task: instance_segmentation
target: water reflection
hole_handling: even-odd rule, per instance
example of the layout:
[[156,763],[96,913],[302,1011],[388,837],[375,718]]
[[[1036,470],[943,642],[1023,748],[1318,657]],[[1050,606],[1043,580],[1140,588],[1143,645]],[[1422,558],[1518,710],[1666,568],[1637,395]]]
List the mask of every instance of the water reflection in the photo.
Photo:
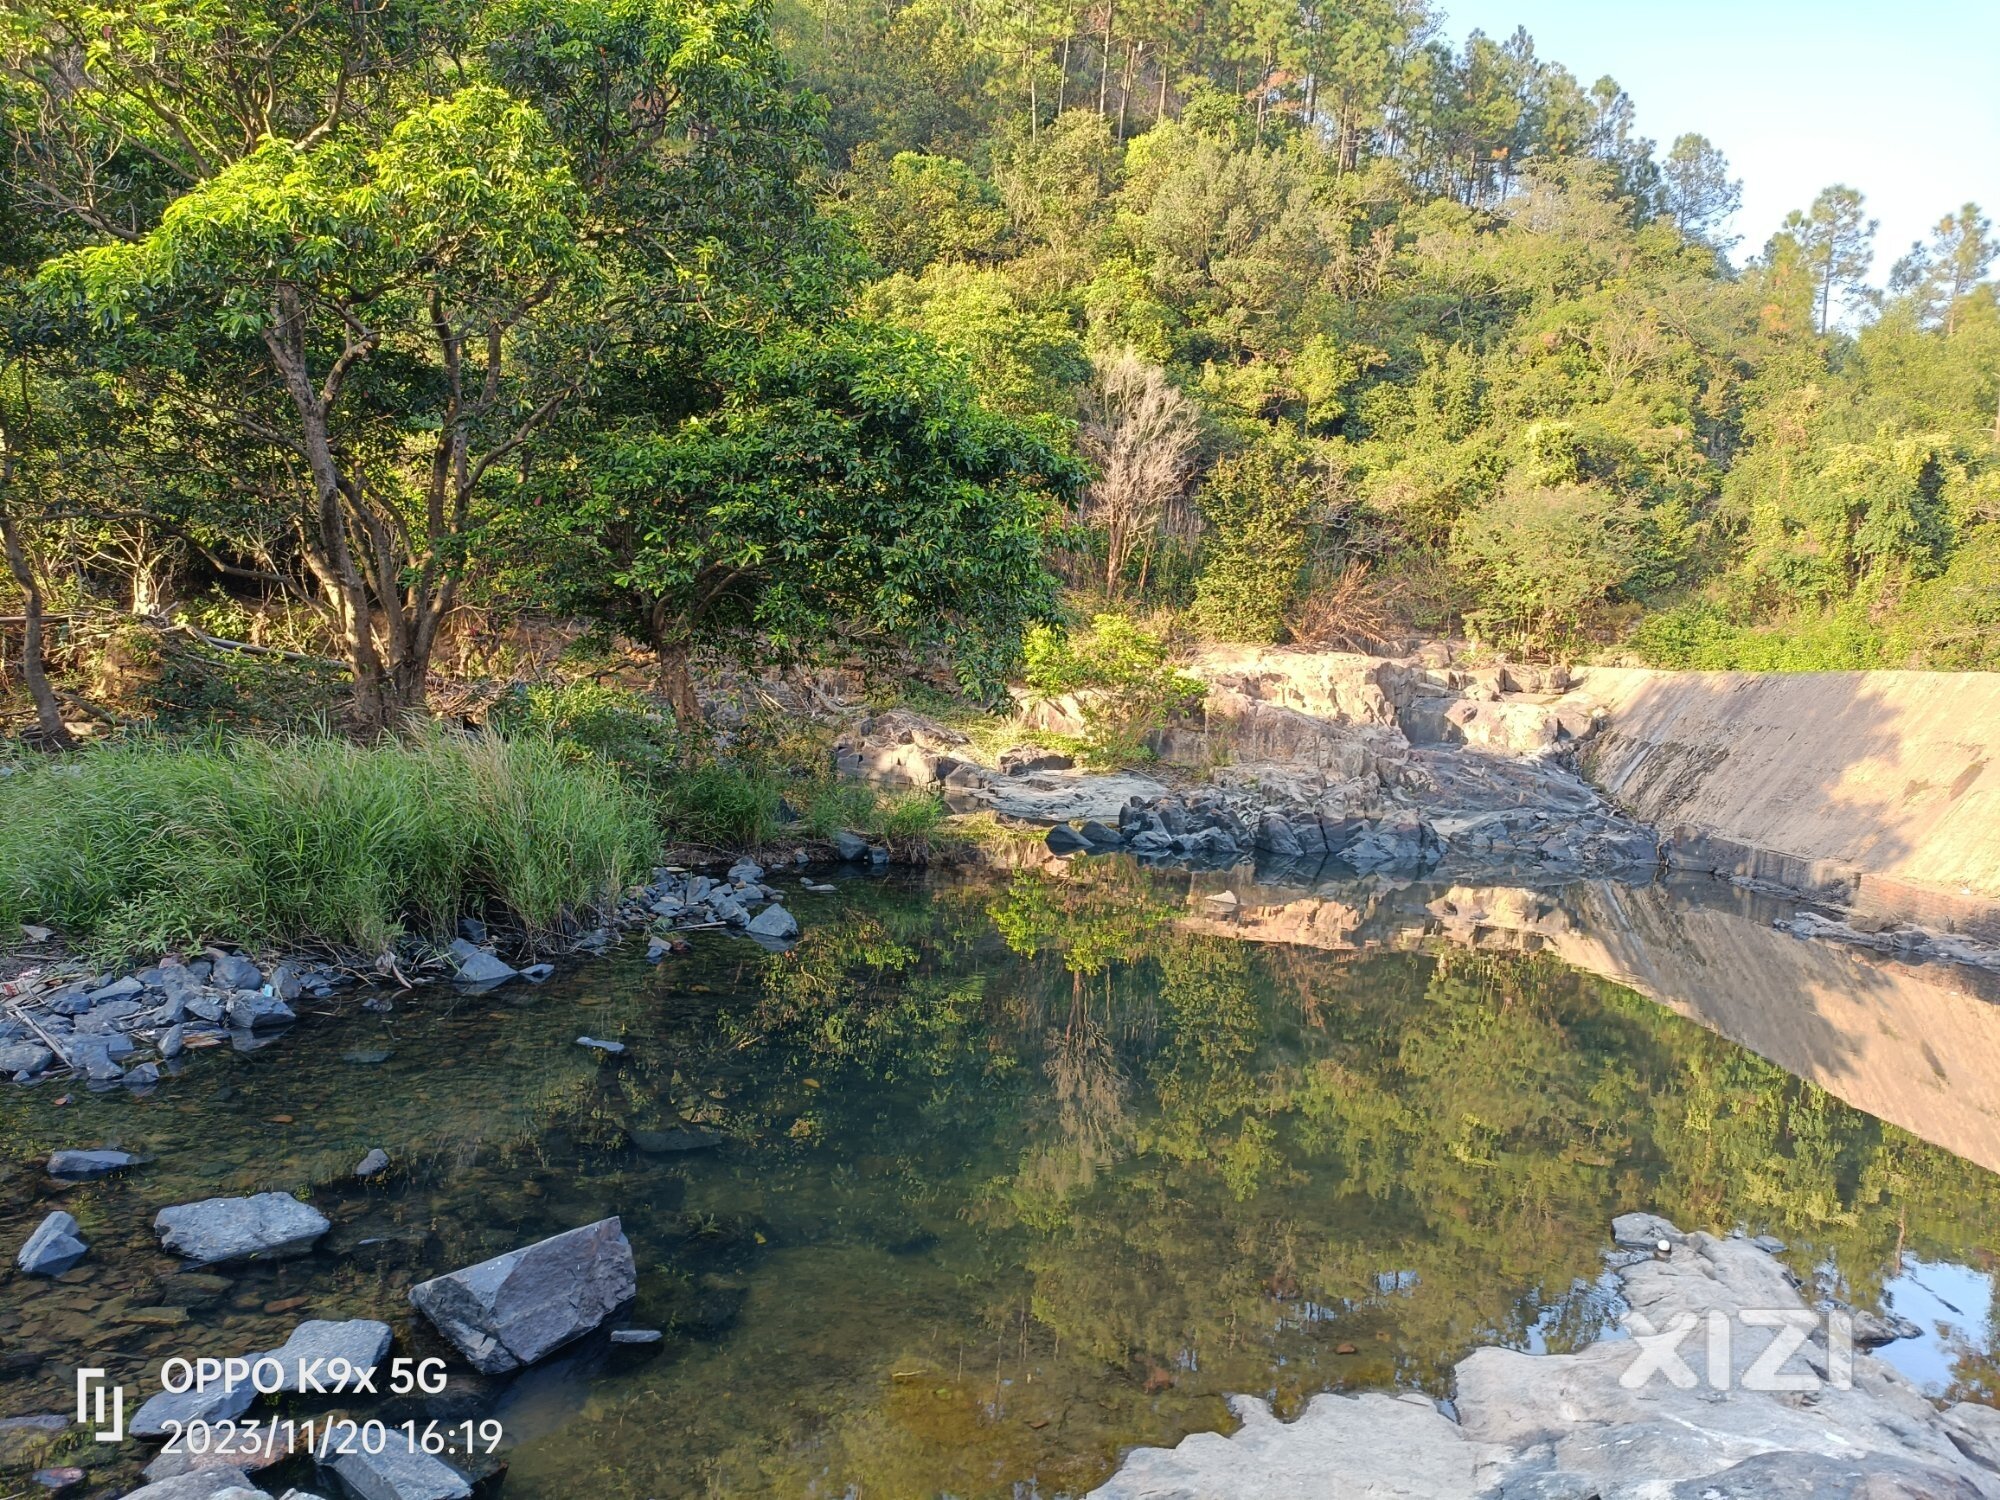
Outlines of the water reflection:
[[[389,1017],[312,1017],[280,1047],[249,1056],[208,1055],[152,1099],[39,1090],[9,1095],[0,1238],[15,1244],[60,1195],[95,1249],[74,1283],[0,1285],[0,1412],[60,1410],[84,1352],[134,1383],[164,1356],[267,1348],[304,1314],[389,1316],[408,1352],[431,1352],[403,1297],[412,1280],[614,1211],[623,1215],[642,1264],[637,1323],[671,1330],[651,1359],[585,1346],[511,1386],[455,1377],[454,1403],[499,1406],[512,1434],[508,1496],[604,1496],[1079,1493],[1108,1474],[1121,1448],[1226,1423],[1221,1396],[1251,1390],[1292,1408],[1321,1388],[1446,1388],[1452,1362],[1480,1341],[1562,1350],[1590,1340],[1617,1311],[1598,1283],[1605,1220],[1626,1207],[1783,1234],[1801,1271],[1825,1266],[1858,1297],[1915,1316],[1913,1275],[1962,1306],[1990,1266],[2000,1185],[1987,1171],[1834,1097],[1893,1069],[1856,1028],[1849,1073],[1783,1066],[1680,1014],[1668,959],[1633,944],[1632,892],[1476,892],[1389,886],[1215,895],[1219,884],[1092,861],[989,881],[848,883],[834,897],[795,897],[808,937],[781,957],[720,936],[659,970],[619,959],[522,996],[416,996]],[[272,1188],[307,1191],[337,1224],[322,1253],[302,1262],[191,1279],[151,1249],[150,1212],[196,1195]],[[51,1148],[113,1141],[156,1156],[141,1173],[59,1193],[30,1165]],[[1924,1376],[1963,1394],[1988,1388],[1986,1317],[1966,1312]],[[1645,921],[1720,944],[1698,909],[1671,896]],[[352,1164],[379,1145],[398,1163],[381,1184],[352,1183]],[[1688,973],[1727,976],[1735,948],[1679,953]],[[1687,1009],[1713,1025],[1732,996],[1692,983]],[[628,1056],[610,1062],[573,1044],[579,1031],[626,1040]],[[1667,1007],[1566,962],[1577,957],[1648,986]],[[1902,990],[1870,1000],[1879,1021]]]

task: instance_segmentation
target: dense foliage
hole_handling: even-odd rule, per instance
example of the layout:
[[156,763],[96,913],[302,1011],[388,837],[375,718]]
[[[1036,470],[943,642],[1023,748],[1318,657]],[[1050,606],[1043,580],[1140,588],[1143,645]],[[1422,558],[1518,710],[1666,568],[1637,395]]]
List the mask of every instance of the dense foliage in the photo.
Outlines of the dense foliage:
[[[1061,613],[1051,570],[1095,608],[1162,610],[1199,635],[1354,642],[1449,628],[1517,649],[1622,650],[1681,665],[2000,665],[2000,331],[1991,225],[1975,204],[1956,207],[1871,290],[1875,226],[1854,189],[1832,186],[1747,257],[1724,232],[1740,195],[1719,149],[1696,134],[1658,150],[1612,79],[1586,85],[1518,34],[1448,45],[1422,1],[958,8],[885,0],[511,0],[474,10],[398,0],[353,13],[327,4],[25,1],[0,17],[0,533],[28,631],[65,604],[164,614],[220,589],[347,668],[363,728],[424,712],[438,643],[460,605],[562,613],[656,653],[668,702],[693,713],[689,657],[925,659],[983,695],[1017,662],[1022,630]],[[65,733],[39,639],[26,680],[50,740]]]

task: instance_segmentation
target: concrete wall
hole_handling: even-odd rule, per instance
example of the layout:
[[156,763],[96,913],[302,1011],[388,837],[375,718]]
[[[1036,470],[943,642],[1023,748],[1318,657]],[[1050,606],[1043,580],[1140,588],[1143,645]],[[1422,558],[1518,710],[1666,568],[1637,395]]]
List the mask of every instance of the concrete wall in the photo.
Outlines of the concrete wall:
[[1608,709],[1608,723],[1585,749],[1583,768],[1618,804],[1671,837],[1675,865],[1771,882],[1853,907],[2000,939],[2000,674],[1892,672],[1795,674],[1685,673],[1590,667],[1569,696]]

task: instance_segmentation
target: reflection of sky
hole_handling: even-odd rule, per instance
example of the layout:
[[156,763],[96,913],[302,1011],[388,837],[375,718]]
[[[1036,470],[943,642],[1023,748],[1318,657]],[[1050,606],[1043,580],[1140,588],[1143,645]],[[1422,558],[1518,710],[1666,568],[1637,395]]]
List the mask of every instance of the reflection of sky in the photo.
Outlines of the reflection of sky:
[[1924,1262],[1906,1254],[1902,1261],[1902,1273],[1885,1283],[1881,1307],[1924,1326],[1925,1336],[1892,1343],[1874,1352],[1930,1395],[1940,1395],[1951,1384],[1953,1361],[1965,1350],[1983,1351],[1992,1346],[1994,1290],[1991,1275],[1957,1264]]

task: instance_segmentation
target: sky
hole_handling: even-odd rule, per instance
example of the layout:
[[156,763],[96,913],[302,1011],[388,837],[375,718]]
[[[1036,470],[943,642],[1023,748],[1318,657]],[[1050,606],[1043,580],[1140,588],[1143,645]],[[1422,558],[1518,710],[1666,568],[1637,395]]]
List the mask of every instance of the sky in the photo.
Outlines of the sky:
[[1869,214],[1881,222],[1871,280],[1881,285],[1891,264],[1944,215],[1970,199],[2000,222],[2000,0],[1901,0],[1895,4],[1847,0],[1586,0],[1444,0],[1445,34],[1456,46],[1473,28],[1501,38],[1526,25],[1540,57],[1564,64],[1587,85],[1608,72],[1633,98],[1639,131],[1665,149],[1686,130],[1704,134],[1725,153],[1743,184],[1743,208],[1726,232],[1740,236],[1736,260],[1758,252],[1791,208],[1804,208],[1822,187],[1842,181],[1865,194]]

